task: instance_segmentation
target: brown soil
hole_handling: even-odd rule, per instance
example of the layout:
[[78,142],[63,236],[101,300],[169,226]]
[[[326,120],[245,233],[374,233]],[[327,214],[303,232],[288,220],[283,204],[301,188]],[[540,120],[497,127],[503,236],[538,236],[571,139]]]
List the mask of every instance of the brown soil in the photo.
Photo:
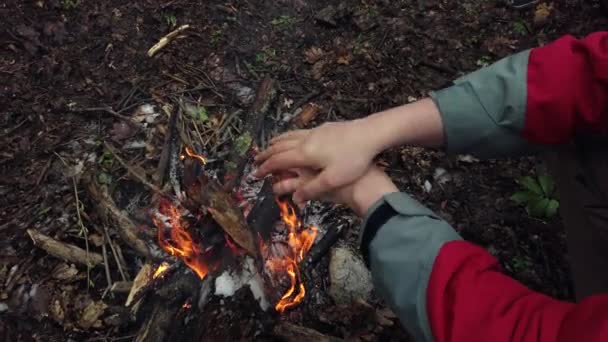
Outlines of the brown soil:
[[[20,1],[8,0],[0,4],[0,50],[0,300],[10,309],[0,312],[0,338],[6,341],[127,340],[137,331],[138,324],[111,324],[106,311],[99,328],[82,329],[77,323],[86,304],[100,299],[106,287],[104,268],[92,269],[87,287],[86,267],[76,266],[79,275],[66,282],[52,276],[61,262],[34,246],[25,231],[33,227],[60,240],[84,247],[77,216],[72,178],[63,161],[72,166],[100,163],[104,152],[101,141],[117,139],[117,118],[109,111],[131,117],[139,104],[161,102],[188,91],[190,97],[200,99],[212,115],[247,107],[232,85],[235,81],[255,89],[263,76],[270,76],[280,83],[281,101],[297,107],[311,100],[322,107],[314,124],[337,119],[353,119],[425,96],[429,91],[447,85],[454,78],[521,49],[539,45],[567,33],[581,36],[606,27],[607,21],[596,1],[552,1],[553,9],[545,23],[534,25],[534,9],[519,12],[492,1],[414,1],[352,0],[335,3],[335,12],[324,15],[328,2],[316,0],[245,1],[194,1],[190,0],[100,1],[60,0]],[[538,162],[534,159],[465,162],[439,152],[407,148],[386,152],[381,158],[402,189],[408,191],[445,217],[464,237],[487,248],[501,260],[507,273],[534,289],[565,300],[572,297],[561,224],[558,219],[536,220],[508,199],[517,189],[515,178],[534,172]],[[345,317],[348,308],[336,308],[324,293],[319,312],[296,311],[283,318],[334,336],[395,340],[407,339],[404,331],[397,327],[361,327],[360,317]],[[208,313],[213,340],[251,339],[259,328],[251,313],[233,298],[225,303],[214,300]],[[195,27],[150,59],[145,53],[161,37],[183,23]],[[129,152],[131,156],[148,154],[144,168],[155,165],[164,138],[158,132],[147,140],[146,152]],[[115,166],[108,172],[114,176],[112,185],[119,193],[142,192]],[[438,166],[448,171],[452,180],[440,186],[432,177]],[[123,251],[130,263],[129,273],[135,275],[141,261],[123,245]],[[125,296],[109,295],[103,299],[110,308],[120,308]],[[82,219],[89,228],[102,224],[91,212]],[[354,244],[357,230],[354,224],[346,234],[346,243]],[[77,187],[86,213],[90,205],[82,188]],[[63,316],[48,308],[61,301]],[[423,190],[426,179],[434,186],[430,192]],[[318,267],[326,268],[326,259]],[[90,248],[100,250],[93,242]]]

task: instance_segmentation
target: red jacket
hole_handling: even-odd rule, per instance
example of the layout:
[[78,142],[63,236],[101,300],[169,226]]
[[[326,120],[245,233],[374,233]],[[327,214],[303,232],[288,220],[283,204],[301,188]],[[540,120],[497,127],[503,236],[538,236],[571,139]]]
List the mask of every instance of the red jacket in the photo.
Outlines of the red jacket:
[[[370,210],[362,235],[362,251],[371,268],[376,288],[398,314],[402,321],[418,340],[459,341],[608,341],[608,294],[596,295],[575,304],[557,300],[531,290],[501,273],[497,260],[483,249],[460,239],[448,224],[404,194],[390,194]],[[566,143],[578,134],[608,133],[608,32],[598,32],[580,40],[567,36],[548,45],[515,55],[456,81],[454,86],[431,94],[442,114],[449,152],[478,154],[484,156],[500,156],[529,150],[530,146]]]

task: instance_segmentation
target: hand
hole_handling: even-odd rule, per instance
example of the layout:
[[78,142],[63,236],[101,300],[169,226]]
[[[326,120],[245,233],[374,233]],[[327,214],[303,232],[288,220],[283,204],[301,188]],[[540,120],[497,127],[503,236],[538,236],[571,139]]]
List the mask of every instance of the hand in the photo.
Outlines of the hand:
[[297,187],[294,182],[290,182],[288,192],[295,191],[293,199],[298,205],[308,200],[320,198],[324,193],[330,192],[354,181],[363,175],[369,169],[372,159],[382,150],[369,138],[372,133],[364,120],[359,120],[344,122],[327,123],[313,129],[292,131],[279,136],[271,141],[271,147],[257,155],[256,162],[261,163],[255,175],[261,177],[271,173],[279,173],[283,171],[298,168],[302,168],[317,171],[308,177],[298,178]]
[[[326,191],[321,199],[335,203],[346,205],[356,212],[360,216],[365,215],[371,206],[385,195],[394,192],[398,192],[397,188],[387,175],[377,167],[371,166],[367,170],[360,178],[349,184]],[[309,182],[317,176],[316,172],[310,169],[301,169],[296,169],[290,170],[290,176],[279,181],[273,185],[273,191],[279,195],[291,193],[301,185]]]

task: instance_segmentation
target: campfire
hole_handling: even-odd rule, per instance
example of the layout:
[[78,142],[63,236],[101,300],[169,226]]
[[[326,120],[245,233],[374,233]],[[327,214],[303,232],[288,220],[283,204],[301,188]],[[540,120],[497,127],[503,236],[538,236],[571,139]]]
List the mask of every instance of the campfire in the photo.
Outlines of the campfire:
[[[223,260],[222,256],[227,253],[232,257],[240,256],[248,253],[230,236],[230,232],[211,231],[203,227],[207,232],[206,236],[196,236],[195,230],[204,225],[204,217],[211,214],[199,206],[195,212],[191,212],[177,201],[162,196],[158,202],[158,208],[154,210],[153,221],[157,229],[159,247],[167,253],[177,257],[203,280],[211,273],[230,266],[227,261],[235,258]],[[266,240],[258,233],[256,237],[259,245],[259,250],[264,272],[273,285],[282,283],[283,279],[288,278],[289,286],[274,307],[276,311],[281,312],[302,302],[306,293],[298,265],[304,260],[317,235],[318,228],[314,226],[305,227],[291,204],[286,199],[274,198],[280,211],[280,221],[270,229],[272,238]],[[181,161],[191,158],[205,165],[206,159],[193,151],[192,147],[185,147],[185,153],[180,155]],[[163,261],[154,272],[153,279],[161,276],[170,265]],[[250,207],[246,203],[244,206],[250,214]],[[190,186],[201,186],[198,182]],[[205,192],[204,188],[199,190]]]

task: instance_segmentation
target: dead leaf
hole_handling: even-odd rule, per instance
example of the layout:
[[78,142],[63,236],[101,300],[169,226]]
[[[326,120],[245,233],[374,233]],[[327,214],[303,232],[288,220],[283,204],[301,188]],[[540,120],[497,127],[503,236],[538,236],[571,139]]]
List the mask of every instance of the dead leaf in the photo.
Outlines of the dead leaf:
[[52,271],[51,273],[53,278],[55,279],[62,280],[68,280],[73,278],[78,274],[78,270],[75,266],[74,264],[69,265],[65,263],[61,263],[55,267]]
[[93,302],[88,305],[83,311],[81,315],[80,319],[78,323],[79,326],[84,329],[88,329],[92,327],[100,327],[100,323],[98,320],[104,312],[107,306],[103,301],[96,301],[98,302]]
[[311,72],[313,80],[320,80],[323,76],[330,62],[326,59],[322,59],[318,61],[312,66],[312,68]]
[[540,27],[545,25],[547,22],[550,15],[553,10],[553,6],[552,4],[548,5],[547,3],[542,3],[537,6],[534,14],[534,18],[533,22],[536,27]]
[[302,128],[309,124],[313,120],[314,120],[318,113],[320,108],[319,106],[313,103],[309,103],[304,105],[302,109],[296,118],[294,123],[298,128]]
[[313,64],[320,60],[324,55],[324,53],[322,49],[317,47],[312,47],[304,51],[305,57],[305,61],[310,64]]
[[346,51],[345,52],[339,53],[336,62],[337,64],[346,65],[350,65],[351,62],[353,58],[353,56],[350,52]]
[[59,299],[56,299],[51,302],[50,308],[49,306],[51,316],[56,322],[61,323],[64,321],[65,315],[65,311],[61,302]]

